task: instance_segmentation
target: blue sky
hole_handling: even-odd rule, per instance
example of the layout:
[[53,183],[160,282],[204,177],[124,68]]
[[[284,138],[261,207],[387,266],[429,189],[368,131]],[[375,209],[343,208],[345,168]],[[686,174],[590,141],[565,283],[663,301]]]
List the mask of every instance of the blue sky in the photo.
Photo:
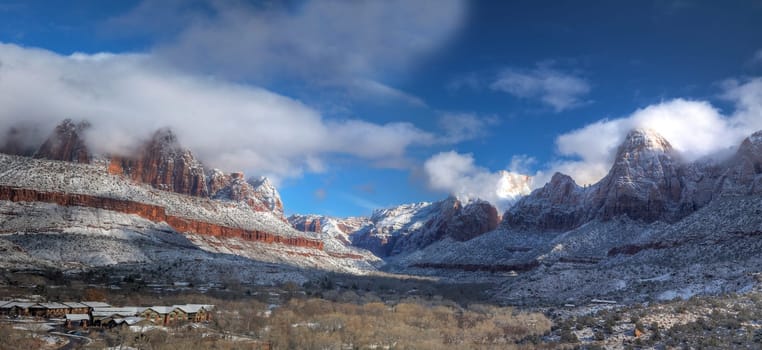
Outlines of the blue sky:
[[300,1],[147,1],[0,1],[0,94],[0,128],[23,120],[44,123],[71,117],[91,120],[96,127],[90,141],[109,152],[121,152],[155,127],[168,126],[210,166],[271,176],[278,184],[288,213],[318,213],[341,216],[369,214],[373,208],[442,198],[450,193],[490,198],[499,169],[533,175],[538,187],[556,170],[569,173],[582,184],[596,181],[607,168],[613,148],[630,127],[652,127],[666,135],[689,159],[723,152],[749,132],[762,128],[762,43],[762,1],[713,2],[709,1],[390,1],[386,2]]

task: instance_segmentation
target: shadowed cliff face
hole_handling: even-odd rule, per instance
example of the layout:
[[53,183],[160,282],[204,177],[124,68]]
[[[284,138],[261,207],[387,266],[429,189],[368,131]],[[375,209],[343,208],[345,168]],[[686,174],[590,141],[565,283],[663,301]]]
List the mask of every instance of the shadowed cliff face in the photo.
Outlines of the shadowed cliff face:
[[85,143],[84,134],[91,125],[86,122],[74,123],[71,119],[66,119],[54,129],[53,133],[47,138],[34,155],[35,158],[84,163],[90,163],[91,156]]

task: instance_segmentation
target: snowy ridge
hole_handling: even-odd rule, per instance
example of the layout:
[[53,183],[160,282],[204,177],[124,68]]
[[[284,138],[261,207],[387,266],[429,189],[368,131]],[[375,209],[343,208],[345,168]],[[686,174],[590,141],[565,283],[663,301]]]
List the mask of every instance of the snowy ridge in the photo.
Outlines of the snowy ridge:
[[444,200],[432,203],[425,202],[403,205],[391,208],[376,210],[371,217],[371,224],[364,227],[351,235],[353,245],[367,249],[379,256],[386,256],[419,249],[447,237],[457,240],[467,240],[496,228],[498,221],[498,216],[496,208],[485,201],[475,200],[463,203],[458,199],[451,197]]
[[548,184],[522,199],[506,213],[501,228],[466,241],[443,239],[421,249],[387,258],[386,270],[435,275],[454,281],[490,279],[502,285],[494,291],[501,301],[514,304],[557,303],[581,303],[597,298],[629,302],[690,296],[699,293],[743,292],[762,287],[754,276],[762,267],[762,140],[760,132],[746,139],[731,158],[723,161],[704,160],[684,165],[665,140],[651,131],[634,131],[620,148],[611,172],[599,184],[581,188],[568,175],[556,174]]
[[[0,154],[0,185],[72,194],[83,194],[131,201],[164,207],[169,214],[225,226],[268,232],[279,236],[312,239],[316,237],[295,230],[270,211],[253,211],[245,202],[225,202],[177,194],[172,192],[158,190],[145,184],[132,182],[122,176],[110,174],[103,165],[91,165],[17,157]],[[310,267],[331,269],[344,263],[338,263],[343,260],[359,260],[345,263],[366,268],[372,268],[367,262],[379,261],[371,254],[360,249],[341,246],[326,247],[326,252],[306,248],[294,247],[284,248],[277,245],[232,240],[236,242],[232,247],[243,247],[224,251],[262,261],[289,262],[294,266],[301,266],[294,258],[314,257]],[[228,240],[189,234],[193,242],[215,242],[214,247],[226,247]],[[157,227],[137,222],[133,228],[128,225],[126,229],[141,232],[145,227]],[[160,231],[173,231],[171,227],[164,224]],[[19,233],[31,229],[19,226]],[[82,210],[103,211],[91,208],[82,208]],[[46,205],[37,204],[42,208],[50,208]],[[269,249],[271,253],[265,254],[261,252]],[[348,259],[339,258],[343,256],[352,257]],[[135,214],[126,216],[137,218]],[[284,258],[285,254],[293,257]]]

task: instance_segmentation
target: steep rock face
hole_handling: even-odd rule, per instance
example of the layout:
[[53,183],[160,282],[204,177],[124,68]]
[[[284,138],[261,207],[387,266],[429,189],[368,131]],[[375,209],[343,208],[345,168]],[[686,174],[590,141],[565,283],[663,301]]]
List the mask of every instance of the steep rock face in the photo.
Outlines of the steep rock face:
[[83,163],[89,163],[91,156],[85,144],[83,134],[91,125],[86,122],[75,123],[70,119],[66,119],[59,125],[58,125],[33,156],[36,158]]
[[615,161],[608,174],[597,183],[589,187],[581,188],[568,176],[561,174],[555,174],[549,183],[520,200],[504,214],[504,223],[507,227],[546,231],[566,231],[577,227],[593,219],[608,220],[620,216],[627,216],[633,219],[651,222],[658,220],[672,222],[689,213],[691,209],[685,204],[684,193],[689,186],[686,186],[686,167],[681,165],[670,143],[654,131],[637,129],[630,132],[617,150]]
[[573,229],[593,220],[607,220],[622,216],[649,223],[654,221],[675,222],[703,207],[718,197],[762,194],[762,131],[756,132],[742,142],[737,151],[730,159],[720,162],[710,159],[701,159],[688,164],[682,163],[667,140],[651,130],[634,130],[628,134],[624,142],[618,149],[614,164],[605,178],[590,187],[580,188],[566,175],[556,174],[548,184],[520,200],[505,213],[503,223],[507,228],[518,228],[543,231],[565,231]]
[[314,215],[293,215],[288,217],[288,222],[296,229],[305,232],[309,232],[318,233],[322,232],[322,221],[326,221],[329,219],[327,217]]
[[496,228],[498,224],[498,216],[497,209],[489,203],[477,199],[464,204],[459,200],[452,197],[438,202],[409,204],[387,209],[375,211],[371,218],[371,224],[353,234],[351,238],[354,245],[371,251],[380,256],[388,256],[416,250],[448,237],[455,240],[462,241],[468,240]]
[[606,220],[622,215],[626,215],[631,218],[651,222],[657,220],[673,221],[680,217],[679,208],[683,186],[679,172],[679,165],[672,147],[662,136],[651,130],[638,129],[630,132],[622,145],[618,149],[614,164],[608,174],[597,184],[592,192],[593,216]]
[[193,196],[206,197],[210,194],[207,188],[205,172],[202,165],[189,150],[180,147],[174,134],[169,129],[161,129],[155,133],[151,139],[143,145],[134,157],[124,157],[112,156],[110,162],[109,169],[110,173],[123,174],[136,181],[150,184],[155,188]]
[[536,190],[529,195],[521,199],[503,215],[503,224],[515,228],[522,228],[539,229],[545,231],[561,231],[581,225],[588,215],[585,205],[585,200],[588,191],[577,185],[570,176],[555,172],[550,182],[543,187]]
[[251,178],[248,182],[244,180],[244,174],[240,172],[235,172],[228,175],[217,169],[215,169],[210,172],[208,187],[210,192],[211,198],[219,200],[226,200],[239,202],[243,202],[256,211],[270,211],[280,218],[283,218],[283,209],[279,194],[266,178],[255,181]]
[[757,131],[742,142],[734,156],[726,163],[727,170],[718,180],[715,191],[722,194],[743,195],[758,194],[762,193],[762,131]]
[[263,203],[264,203],[267,208],[279,217],[283,217],[284,213],[283,204],[279,193],[267,177],[262,176],[258,178],[251,178],[247,181],[253,188],[254,191],[253,195]]

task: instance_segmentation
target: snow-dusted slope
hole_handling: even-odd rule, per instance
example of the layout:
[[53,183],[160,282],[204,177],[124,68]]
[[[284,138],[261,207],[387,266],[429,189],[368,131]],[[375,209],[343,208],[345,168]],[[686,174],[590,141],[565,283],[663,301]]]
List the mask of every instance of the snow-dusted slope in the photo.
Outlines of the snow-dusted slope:
[[435,274],[452,280],[483,279],[502,281],[501,287],[494,291],[499,299],[508,303],[577,303],[596,298],[630,301],[690,296],[697,293],[741,292],[760,287],[755,275],[762,267],[762,189],[762,133],[756,133],[744,141],[734,156],[722,162],[702,160],[691,164],[681,163],[666,141],[649,131],[634,131],[620,149],[610,174],[596,185],[584,188],[576,185],[570,177],[557,173],[549,184],[521,200],[506,215],[506,222],[499,229],[463,242],[445,238],[422,249],[387,259],[387,270],[411,273]]
[[467,240],[496,228],[498,220],[498,215],[495,207],[484,201],[476,200],[464,203],[452,197],[444,200],[432,203],[425,202],[405,205],[375,211],[370,219],[371,223],[351,235],[352,243],[357,246],[370,250],[381,257],[419,249],[447,237],[457,240]]
[[295,214],[287,218],[288,222],[296,229],[300,231],[314,234],[328,245],[337,245],[350,246],[353,245],[349,236],[371,224],[370,219],[363,217],[338,218],[312,214],[304,215]]
[[[183,195],[166,191],[161,191],[144,184],[134,182],[123,176],[110,174],[103,164],[90,165],[56,161],[34,159],[0,154],[0,186],[6,186],[69,194],[84,194],[101,198],[112,198],[159,206],[164,208],[168,214],[223,226],[265,232],[284,237],[302,237],[306,239],[315,239],[313,235],[303,233],[296,230],[270,211],[254,211],[244,202],[220,201]],[[37,203],[27,204],[0,201],[5,206],[22,208],[0,222],[0,230],[6,233],[28,233],[36,235],[48,235],[52,232],[92,233],[88,239],[101,240],[112,230],[135,233],[139,236],[171,235],[175,230],[163,223],[147,223],[139,216],[116,213],[94,208],[77,207],[67,208],[54,205]],[[186,238],[196,249],[200,247],[211,252],[230,254],[263,262],[276,262],[291,266],[354,272],[374,268],[369,264],[379,261],[367,251],[341,246],[325,247],[324,251],[294,246],[254,242],[231,238],[222,238],[186,233]],[[120,257],[112,255],[110,250],[104,250],[95,258],[88,258],[84,263],[108,264],[109,261],[120,262]],[[37,250],[35,255],[46,261],[66,260],[70,257],[54,259]],[[104,217],[121,216],[116,225],[111,218],[101,231],[100,223]],[[141,261],[140,253],[135,251],[126,261]],[[54,228],[47,228],[48,216],[56,218]],[[73,220],[69,215],[74,211],[81,214]],[[68,238],[56,237],[57,241],[66,242]],[[118,238],[129,241],[129,236]],[[40,236],[39,240],[45,240],[47,236]]]
[[582,188],[566,175],[556,173],[549,183],[520,200],[504,214],[505,227],[517,229],[565,231],[595,219],[606,220],[622,216],[647,222],[661,221],[674,222],[688,215],[719,196],[762,193],[761,166],[762,135],[757,133],[743,142],[735,156],[721,163],[710,159],[704,159],[691,163],[683,163],[668,141],[651,130],[632,130],[619,148],[612,167],[607,176],[594,185]]

